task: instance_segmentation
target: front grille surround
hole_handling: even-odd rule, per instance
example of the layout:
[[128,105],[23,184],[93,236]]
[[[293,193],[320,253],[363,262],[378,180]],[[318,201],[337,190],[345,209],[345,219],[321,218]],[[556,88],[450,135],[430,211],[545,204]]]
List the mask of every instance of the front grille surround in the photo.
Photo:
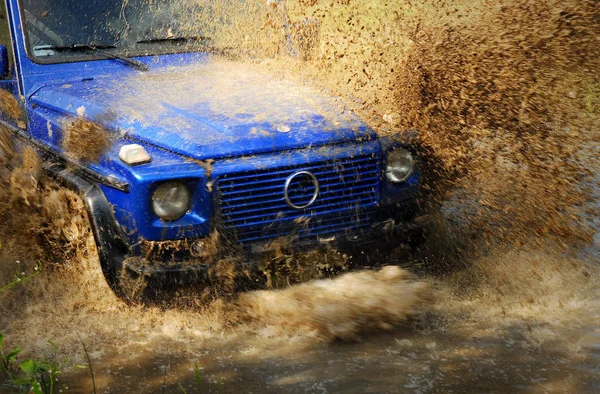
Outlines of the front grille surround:
[[[311,238],[322,237],[349,231],[356,231],[371,225],[374,211],[379,201],[381,174],[380,156],[375,153],[353,157],[316,161],[308,164],[281,166],[265,169],[223,174],[214,179],[218,198],[217,203],[223,227],[226,233],[233,233],[240,243],[245,244],[280,237]],[[309,171],[318,181],[320,191],[314,203],[308,207],[301,209],[293,208],[284,199],[284,186],[289,176],[302,171]],[[295,191],[295,198],[302,201],[302,188]],[[314,191],[310,186],[305,189],[308,195]]]

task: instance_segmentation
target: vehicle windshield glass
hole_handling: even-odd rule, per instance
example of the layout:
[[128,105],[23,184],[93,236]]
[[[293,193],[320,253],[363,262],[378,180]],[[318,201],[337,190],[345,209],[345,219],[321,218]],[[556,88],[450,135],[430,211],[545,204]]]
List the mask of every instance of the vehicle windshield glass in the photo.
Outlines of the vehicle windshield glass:
[[88,58],[99,57],[98,53],[93,51],[72,50],[74,46],[90,45],[105,48],[112,52],[130,56],[143,55],[152,55],[200,50],[209,47],[222,46],[223,42],[214,42],[216,34],[219,38],[241,29],[237,25],[242,19],[236,9],[248,9],[248,3],[259,4],[255,1],[229,0],[215,2],[208,0],[88,0],[21,0],[28,50],[29,55],[37,61],[46,62],[65,62]]

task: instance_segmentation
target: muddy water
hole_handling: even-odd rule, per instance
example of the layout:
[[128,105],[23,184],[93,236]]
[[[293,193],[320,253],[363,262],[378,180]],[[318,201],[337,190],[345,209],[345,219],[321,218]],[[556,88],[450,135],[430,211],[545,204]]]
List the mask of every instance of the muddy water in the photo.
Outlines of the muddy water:
[[[2,326],[9,348],[22,343],[25,356],[57,358],[65,372],[61,379],[71,392],[91,392],[92,384],[87,370],[74,366],[86,364],[78,333],[89,348],[99,392],[178,392],[180,384],[191,392],[198,387],[194,372],[196,362],[200,370],[202,392],[496,392],[595,392],[600,384],[598,365],[600,358],[600,320],[598,275],[600,244],[569,251],[538,239],[520,248],[499,248],[459,264],[444,257],[437,240],[431,240],[433,250],[410,256],[413,270],[422,274],[419,280],[394,267],[381,272],[349,273],[333,281],[318,281],[281,290],[242,294],[240,298],[209,301],[190,299],[168,309],[155,306],[129,308],[113,296],[103,280],[81,210],[69,193],[61,194],[48,180],[41,202],[26,194],[33,212],[58,200],[66,211],[54,209],[41,216],[21,212],[18,220],[32,223],[70,219],[61,225],[61,235],[72,241],[72,249],[54,250],[51,257],[63,259],[30,282],[3,295],[0,311]],[[19,271],[31,272],[32,263],[25,249],[9,242],[3,250],[3,281]],[[430,266],[446,261],[455,265],[440,274]],[[57,344],[59,352],[53,356],[47,341]],[[13,251],[22,257],[17,264]]]
[[[327,346],[299,349],[288,343],[266,345],[264,340],[258,341],[252,337],[228,346],[221,343],[206,343],[204,353],[196,357],[203,372],[202,391],[217,392],[221,380],[223,392],[347,392],[351,393],[374,392],[597,392],[598,386],[599,332],[595,323],[568,328],[542,324],[534,329],[547,332],[560,331],[561,339],[545,341],[544,345],[532,344],[529,340],[530,333],[524,325],[507,326],[492,330],[487,323],[465,325],[461,323],[439,326],[439,322],[423,320],[419,323],[413,322],[392,332],[369,337],[358,343],[333,343]],[[97,379],[104,392],[159,392],[164,385],[168,393],[176,391],[180,384],[191,391],[198,387],[193,374],[193,361],[179,356],[188,346],[184,344],[169,351],[138,349],[134,356],[125,351],[113,351],[119,356],[103,360],[101,374]],[[70,387],[77,391],[90,391],[91,386],[84,370],[76,378],[79,383]],[[164,378],[165,368],[167,373],[166,385]]]
[[[197,388],[193,369],[196,362],[202,373],[202,392],[218,392],[219,381],[223,392],[538,392],[595,392],[600,384],[598,366],[600,359],[600,343],[597,272],[583,260],[533,251],[501,254],[481,262],[491,265],[495,260],[508,269],[519,266],[526,272],[508,288],[479,283],[464,289],[454,285],[452,279],[438,281],[438,297],[435,303],[422,305],[409,319],[395,324],[392,330],[371,329],[362,332],[350,341],[332,340],[331,336],[302,324],[301,316],[288,316],[292,321],[231,322],[230,309],[218,302],[203,310],[192,308],[173,310],[120,308],[107,302],[97,306],[83,305],[76,306],[55,304],[54,313],[58,312],[63,316],[53,317],[44,312],[17,320],[18,325],[31,322],[45,326],[44,332],[35,332],[37,340],[63,334],[57,342],[69,363],[84,362],[73,331],[80,332],[90,348],[98,386],[102,392],[163,392],[176,392],[180,384],[191,391]],[[91,392],[91,383],[87,370],[70,368],[64,378],[73,392]],[[274,292],[270,294],[274,306],[281,301]],[[340,318],[332,313],[328,320],[333,324]],[[536,261],[550,269],[536,269]],[[44,344],[37,343],[39,353],[43,353]],[[531,281],[529,277],[540,275],[540,280]],[[245,313],[236,310],[237,318]],[[575,272],[563,275],[569,268]],[[63,327],[52,327],[59,322]]]
[[[336,93],[383,134],[395,127],[414,127],[425,131],[422,141],[435,165],[428,183],[442,208],[439,230],[420,253],[395,258],[418,277],[399,269],[347,274],[334,281],[318,281],[286,289],[215,298],[183,294],[176,306],[128,307],[112,295],[101,274],[84,212],[78,199],[42,176],[35,155],[27,151],[2,169],[0,284],[34,272],[37,260],[44,262],[42,274],[0,296],[0,330],[6,337],[6,347],[23,345],[24,357],[55,358],[65,372],[60,379],[73,392],[91,392],[89,371],[75,367],[86,362],[77,335],[88,345],[99,392],[178,392],[180,383],[190,392],[195,390],[194,363],[202,370],[202,392],[228,392],[597,392],[600,388],[600,288],[599,284],[600,250],[598,142],[598,2],[433,2],[288,2],[291,18],[316,18],[321,26],[316,44],[307,46],[299,67],[272,59],[263,67],[288,72]],[[57,355],[53,355],[47,341],[57,344]],[[12,391],[5,383],[0,391]]]

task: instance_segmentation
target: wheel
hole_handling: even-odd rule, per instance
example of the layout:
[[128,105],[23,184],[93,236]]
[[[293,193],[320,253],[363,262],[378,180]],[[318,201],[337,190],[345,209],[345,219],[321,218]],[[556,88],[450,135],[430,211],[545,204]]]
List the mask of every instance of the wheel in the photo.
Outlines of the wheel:
[[149,275],[143,268],[140,268],[140,258],[134,258],[129,258],[124,261],[120,272],[116,273],[112,281],[111,287],[115,293],[127,303],[133,305],[142,304],[147,301],[146,290],[148,289]]

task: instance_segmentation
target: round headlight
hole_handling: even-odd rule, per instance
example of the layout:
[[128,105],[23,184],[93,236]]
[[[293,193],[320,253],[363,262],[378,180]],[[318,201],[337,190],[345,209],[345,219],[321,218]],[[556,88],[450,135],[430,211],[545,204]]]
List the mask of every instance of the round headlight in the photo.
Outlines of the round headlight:
[[389,152],[386,165],[386,176],[389,181],[395,183],[400,183],[406,181],[412,175],[414,168],[414,160],[412,154],[406,149],[400,148]]
[[184,216],[191,206],[191,194],[188,188],[183,183],[176,181],[170,181],[162,184],[156,189],[152,196],[152,207],[156,215],[163,220],[172,221],[176,220]]

